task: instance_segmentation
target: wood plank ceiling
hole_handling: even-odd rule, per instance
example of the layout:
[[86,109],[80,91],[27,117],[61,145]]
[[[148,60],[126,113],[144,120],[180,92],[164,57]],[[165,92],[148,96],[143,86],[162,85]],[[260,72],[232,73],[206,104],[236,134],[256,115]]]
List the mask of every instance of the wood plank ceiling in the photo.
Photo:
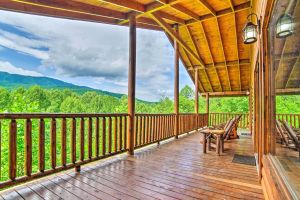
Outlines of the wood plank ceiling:
[[[199,89],[201,93],[236,91],[244,92],[249,90],[250,78],[250,45],[244,45],[242,37],[242,29],[251,10],[251,1],[247,0],[158,0],[46,0],[0,0],[0,9],[49,16],[89,21],[119,25],[128,25],[128,17],[134,15],[137,17],[137,26],[141,28],[164,31],[172,43],[176,40],[180,45],[180,57],[182,62],[194,81],[194,70],[199,70]],[[174,30],[174,25],[178,25],[179,29],[178,34]]]

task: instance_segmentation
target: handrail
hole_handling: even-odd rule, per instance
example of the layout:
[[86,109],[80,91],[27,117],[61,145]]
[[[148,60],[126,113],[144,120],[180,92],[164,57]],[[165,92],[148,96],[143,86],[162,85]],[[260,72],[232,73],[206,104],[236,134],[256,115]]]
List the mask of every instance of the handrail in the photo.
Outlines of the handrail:
[[218,125],[224,123],[226,123],[228,120],[238,116],[241,115],[241,118],[238,125],[239,128],[249,128],[249,113],[209,113],[209,125],[212,126]]
[[[74,168],[79,171],[81,165],[111,156],[122,153],[128,150],[128,114],[123,113],[119,114],[87,113],[57,113],[53,114],[45,113],[1,113],[0,118],[0,189],[12,185],[39,177],[55,173],[67,169]],[[135,114],[134,148],[139,148],[174,137],[175,133],[175,114],[139,114]],[[186,133],[208,125],[208,114],[178,114],[180,134]]]

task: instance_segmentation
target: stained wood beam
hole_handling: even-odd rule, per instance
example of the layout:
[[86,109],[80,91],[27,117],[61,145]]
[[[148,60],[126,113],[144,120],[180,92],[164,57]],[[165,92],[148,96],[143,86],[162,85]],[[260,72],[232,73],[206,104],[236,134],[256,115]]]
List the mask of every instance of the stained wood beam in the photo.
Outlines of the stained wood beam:
[[249,91],[228,91],[224,92],[219,92],[207,93],[203,93],[200,95],[205,96],[208,94],[210,98],[211,97],[224,97],[228,96],[226,97],[231,96],[231,97],[238,96],[247,96],[249,95]]
[[100,0],[98,1],[109,3],[113,5],[128,9],[138,12],[143,13],[146,11],[146,6],[143,4],[136,2],[135,2],[131,0]]
[[[187,66],[189,66],[183,58],[183,56],[180,52],[179,50],[179,56],[181,61],[188,73],[192,81],[194,82],[193,78],[192,77],[191,72],[186,69],[188,69]],[[174,49],[174,41],[172,37],[166,32],[164,32],[166,35],[170,43],[173,47]],[[206,91],[203,86],[203,85],[199,79],[200,92],[206,92]],[[192,65],[191,61],[190,64],[191,65]],[[186,56],[187,58],[187,55]]]
[[121,12],[97,6],[87,4],[79,2],[71,1],[51,0],[52,1],[38,0],[13,0],[11,1],[34,6],[50,8],[57,10],[67,11],[77,13],[90,15],[101,16],[109,18],[118,19],[125,19],[127,18],[126,14],[125,14]]
[[300,88],[287,88],[283,89],[276,89],[276,95],[299,95],[300,93]]
[[[215,17],[221,17],[228,14],[232,13],[232,9],[230,8],[226,8],[228,9],[221,10],[216,12],[216,15],[210,14],[208,14],[200,16],[198,20],[203,21],[211,19]],[[238,12],[248,9],[252,8],[251,7],[250,5],[251,5],[250,1],[234,6],[234,11],[235,13]],[[194,19],[190,19],[185,22],[186,25],[191,25],[189,24],[197,23],[198,21]]]
[[[135,12],[134,11],[127,14],[128,16],[128,18],[133,15],[137,18],[144,16],[146,16],[150,14],[161,10],[165,8],[170,7],[170,6],[178,3],[184,0],[170,0],[166,2],[164,1],[155,1],[149,4],[145,5],[145,11],[141,13]],[[163,15],[165,19],[167,19],[173,21],[176,19],[180,19],[176,17],[163,12],[166,15]],[[119,24],[123,24],[128,23],[128,19],[127,19],[120,21]],[[180,21],[182,22],[183,21],[179,20]],[[180,23],[178,22],[177,22],[175,23]]]
[[[198,56],[199,58],[201,54],[200,55],[200,51],[197,45],[196,46],[196,41],[192,34],[190,27],[186,26],[186,31],[187,29],[188,35],[189,37],[192,42],[193,47],[195,48]],[[210,80],[206,71],[206,69],[202,70],[204,71],[205,75],[208,80],[210,87],[212,90],[213,92],[212,83],[211,85],[211,80]],[[194,66],[193,67],[194,69]]]
[[[210,57],[213,64],[214,66],[215,64],[214,59],[212,54],[210,45],[208,41],[207,36],[204,29],[202,22],[201,21],[199,22],[200,28],[204,36],[205,42],[208,48]],[[219,84],[221,88],[222,91],[223,89],[221,85],[220,79],[216,69],[215,68],[215,72],[217,76]],[[215,91],[213,90],[212,90],[213,92]]]
[[111,24],[116,24],[118,20],[117,19],[109,18],[97,15],[86,13],[70,11],[70,10],[66,12],[66,10],[62,9],[54,9],[47,7],[39,5],[33,5],[26,3],[26,4],[8,0],[4,0],[0,1],[0,10],[4,10],[9,11],[26,13],[36,15],[53,17],[58,18],[62,18],[74,20],[88,21],[93,22]]
[[215,16],[217,15],[217,14],[213,7],[205,0],[199,0],[200,3],[204,6]]
[[204,63],[201,58],[198,57],[188,46],[179,36],[171,27],[171,26],[162,19],[159,14],[155,13],[150,14],[150,15],[167,33],[171,35],[173,39],[177,41],[182,47],[183,48],[195,59],[203,66],[204,66]]
[[[222,54],[224,59],[226,72],[227,74],[227,78],[229,85],[230,90],[232,90],[231,87],[230,76],[228,71],[227,60],[225,54],[223,43],[223,42],[222,38],[219,24],[218,19],[219,18],[215,18],[215,19],[217,26],[218,31],[216,32],[218,32],[218,36],[220,40],[221,44],[220,47],[221,45]],[[221,84],[221,86],[223,92],[223,88]]]
[[[290,80],[294,70],[296,69],[297,63],[300,63],[300,57],[298,54],[298,57],[294,64],[293,65],[293,66],[288,75],[288,77],[285,83],[284,82],[285,88],[288,88],[288,84]],[[300,80],[300,77],[298,77],[299,78]]]
[[[236,21],[236,17],[235,12],[233,12],[234,26],[235,32],[234,30],[235,34],[235,38],[236,38],[235,42],[236,50],[236,54],[238,61],[240,60],[239,58],[239,54],[238,39],[237,26]],[[242,90],[241,81],[241,72],[240,63],[238,62],[238,69],[239,77],[238,75],[239,79],[239,85],[240,91]],[[234,11],[234,5],[232,1],[233,0],[229,0],[229,2],[231,6],[232,11]]]
[[[210,90],[213,91],[214,91],[211,83],[207,73],[206,73],[205,69],[202,68],[197,70],[203,70],[204,72],[205,77],[206,79],[209,84]],[[193,65],[193,64],[191,60],[190,56],[186,51],[184,48],[183,51],[189,62],[192,67]],[[189,74],[190,72],[191,74],[191,70],[187,70]],[[204,92],[205,91],[206,91],[204,88],[204,86],[202,86]],[[200,82],[200,88],[202,84]],[[186,69],[188,69],[187,67]],[[192,76],[191,77],[192,79]]]
[[[227,61],[227,66],[233,66],[238,64],[239,63],[241,65],[249,65],[251,64],[249,59],[241,59],[238,61],[239,60],[233,61]],[[217,63],[213,63],[207,64],[205,65],[205,69],[214,68],[214,67],[217,68],[222,68],[226,67],[225,62],[219,62]],[[198,66],[199,65],[191,65],[189,66],[188,67],[189,70],[199,69]],[[200,68],[202,68],[201,65]]]

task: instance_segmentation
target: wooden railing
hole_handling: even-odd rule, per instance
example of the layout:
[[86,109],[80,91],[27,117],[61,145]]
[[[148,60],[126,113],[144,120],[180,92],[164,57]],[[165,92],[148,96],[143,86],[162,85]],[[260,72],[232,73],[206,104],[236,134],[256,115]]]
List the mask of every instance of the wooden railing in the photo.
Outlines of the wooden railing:
[[[0,188],[2,188],[32,179],[72,168],[79,170],[81,165],[97,160],[124,152],[128,149],[128,114],[0,114]],[[174,133],[176,114],[136,114],[135,119],[135,130],[134,134],[135,148],[141,147],[173,137]],[[207,125],[207,114],[179,114],[179,120],[180,134],[186,133]]]
[[230,119],[234,117],[236,117],[240,115],[242,116],[239,122],[238,127],[239,128],[249,128],[249,114],[247,113],[210,113],[209,116],[209,125],[212,126],[218,125],[224,123],[225,123]]
[[208,125],[208,115],[206,114],[179,114],[179,134],[183,134],[194,130],[200,127],[203,127]]
[[285,121],[295,128],[300,128],[300,114],[276,114],[276,119],[280,120],[284,120]]

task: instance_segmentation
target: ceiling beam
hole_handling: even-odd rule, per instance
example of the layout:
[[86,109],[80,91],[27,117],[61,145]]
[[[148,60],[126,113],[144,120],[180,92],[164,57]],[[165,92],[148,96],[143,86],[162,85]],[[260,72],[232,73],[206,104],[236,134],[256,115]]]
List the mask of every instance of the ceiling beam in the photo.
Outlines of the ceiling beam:
[[210,11],[212,15],[216,16],[216,12],[212,6],[205,0],[199,0],[200,3]]
[[[231,61],[227,61],[227,66],[233,66],[238,64],[243,65],[249,65],[251,64],[249,59],[241,59],[238,61],[239,60]],[[214,68],[222,68],[226,67],[225,62],[219,62],[214,64],[213,63],[209,64],[207,64],[205,65],[205,69],[216,67]],[[197,69],[198,65],[194,65],[195,69]],[[191,70],[193,70],[192,67]],[[189,67],[191,67],[190,65]]]
[[[195,48],[198,56],[201,57],[200,55],[200,51],[197,45],[196,46],[196,42],[191,32],[191,31],[190,27],[186,26],[186,30],[188,33],[188,35],[190,39],[192,42],[193,47]],[[207,79],[207,80],[209,83],[211,89],[213,92],[213,90],[212,86],[211,81],[208,76],[206,70],[207,69],[203,70],[205,74],[205,76]]]
[[106,17],[109,18],[118,19],[122,20],[127,18],[126,14],[125,14],[121,12],[101,7],[87,4],[81,2],[69,1],[53,0],[49,1],[41,0],[13,0],[11,1],[16,2],[24,4],[28,4],[32,6],[34,6],[50,8],[57,10],[67,11],[72,12],[83,14],[98,16]]
[[[216,15],[211,14],[207,14],[205,15],[199,16],[199,21],[203,21],[211,19],[215,17],[221,17],[228,14],[232,13],[232,9],[230,8],[226,8],[228,9],[221,10],[216,12]],[[248,2],[247,2],[234,6],[234,11],[235,13],[238,12],[251,8],[250,5],[251,4],[249,0]],[[191,25],[189,24],[197,23],[198,21],[194,19],[190,19],[185,22],[186,25]]]
[[135,2],[131,0],[100,0],[98,1],[104,2],[117,6],[128,9],[130,9],[130,10],[138,12],[143,13],[147,10],[146,9],[145,5],[137,2]]
[[289,72],[288,76],[286,77],[288,77],[286,81],[284,83],[285,88],[288,88],[288,84],[290,80],[294,70],[296,69],[297,63],[299,66],[300,62],[300,58],[298,54],[298,57],[294,64],[293,64],[292,68]]
[[[144,16],[146,16],[154,12],[156,12],[175,4],[179,3],[180,2],[184,0],[174,0],[164,1],[160,0],[162,1],[155,1],[149,4],[145,5],[145,11],[141,13],[140,13],[133,11],[128,13],[127,15],[127,19],[120,21],[119,24],[124,24],[128,23],[129,19],[129,17],[133,15],[137,18]],[[163,12],[166,15],[163,15],[163,18],[166,19],[173,21],[176,19],[176,18],[176,17]],[[171,18],[167,18],[170,16],[172,16]],[[184,20],[181,22],[184,23]],[[180,19],[181,18],[177,18],[178,19]],[[178,23],[180,22],[175,22]],[[178,20],[180,21],[182,20]]]
[[201,93],[202,96],[206,96],[208,93],[209,97],[234,97],[243,96],[247,96],[249,95],[249,91],[227,91],[225,92],[215,92],[209,93],[211,92],[207,93]]
[[204,67],[204,63],[188,46],[179,36],[172,28],[172,27],[161,18],[159,14],[155,13],[151,13],[150,15],[168,34],[170,34],[171,37],[179,43],[182,47],[183,48],[195,59]]
[[234,10],[234,5],[232,1],[233,0],[229,0],[230,5],[233,12],[233,16],[234,30],[235,38],[236,38],[235,40],[236,54],[238,61],[238,65],[237,63],[238,69],[239,77],[238,75],[239,81],[239,87],[240,91],[242,90],[241,79],[241,69],[239,61],[240,60],[239,58],[239,54],[238,39],[237,27],[236,20],[236,16]]
[[287,88],[283,89],[276,89],[276,95],[299,95],[300,93],[300,88]]
[[[180,59],[182,62],[190,77],[193,82],[194,82],[194,81],[192,77],[191,72],[188,71],[187,69],[188,69],[187,67],[188,65],[185,60],[184,60],[182,55],[180,51],[179,50],[179,55]],[[172,37],[166,32],[165,33],[169,41],[173,47],[174,49],[174,41]],[[200,93],[201,91],[206,92],[206,91],[203,86],[203,84],[202,84],[200,79],[199,80],[199,81]],[[191,65],[193,64],[189,61]]]
[[[213,89],[209,78],[205,70],[204,69],[200,69],[205,71],[205,73],[204,73],[206,80],[207,78],[208,84],[209,82],[209,86],[211,90],[212,92],[213,90]],[[193,64],[191,60],[190,56],[186,51],[184,48],[183,51],[188,60],[191,65],[192,67],[193,65]],[[191,74],[191,71],[187,70],[189,74],[190,72]],[[205,91],[203,86],[202,85],[203,91]],[[202,86],[201,80],[200,83]],[[188,69],[187,67],[186,69]]]
[[100,23],[112,24],[116,24],[118,20],[111,18],[103,17],[103,16],[87,14],[80,12],[81,13],[77,12],[70,11],[66,12],[65,10],[61,9],[53,9],[48,7],[35,5],[25,4],[9,0],[1,0],[0,3],[0,10],[4,10],[9,11],[26,13],[35,15],[52,17],[59,18],[63,18],[67,19],[76,20],[86,21]]

